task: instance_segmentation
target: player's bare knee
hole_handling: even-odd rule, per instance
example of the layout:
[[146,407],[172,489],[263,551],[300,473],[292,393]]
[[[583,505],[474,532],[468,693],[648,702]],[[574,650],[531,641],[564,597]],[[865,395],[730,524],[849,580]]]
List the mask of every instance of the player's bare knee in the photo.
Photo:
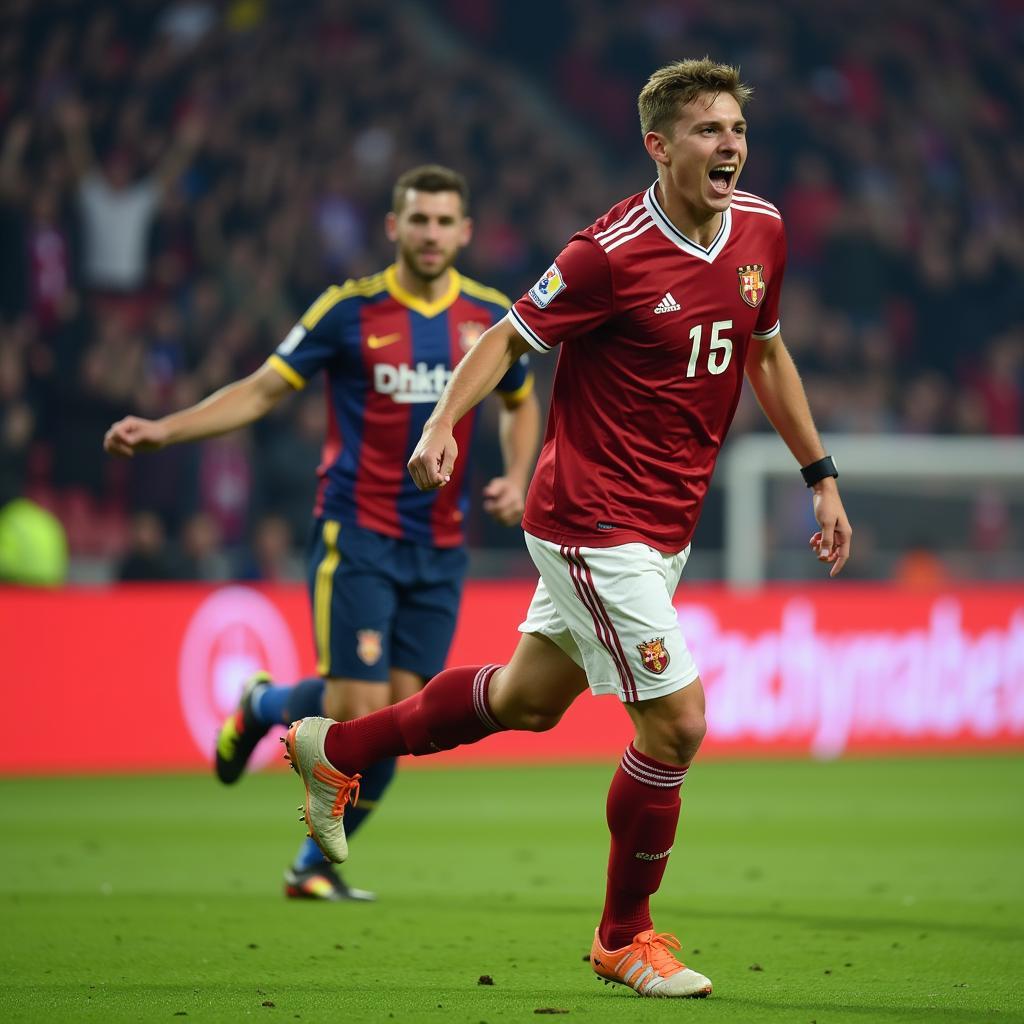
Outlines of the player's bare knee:
[[706,734],[707,726],[703,713],[695,709],[680,715],[674,722],[667,737],[675,752],[674,763],[685,764],[692,760],[700,746]]
[[577,696],[586,686],[586,678],[581,669],[550,640],[533,634],[526,634],[521,637],[515,653],[509,663],[492,676],[488,694],[490,708],[497,720],[508,729],[536,732],[544,732],[554,728]]
[[538,732],[548,731],[558,724],[566,708],[560,704],[546,703],[535,695],[512,683],[496,691],[492,686],[491,699],[491,709],[497,719],[508,729]]
[[707,732],[707,723],[703,714],[698,712],[686,718],[682,724],[682,730],[686,740],[691,744],[695,746],[699,746],[703,740]]
[[518,710],[516,728],[521,730],[535,732],[545,732],[555,727],[561,719],[563,711],[536,707],[527,707]]
[[648,718],[638,722],[638,737],[645,752],[658,759],[671,764],[688,764],[695,757],[706,732],[706,722],[702,711],[698,708],[679,710],[672,717]]
[[497,701],[492,700],[491,707],[493,712],[502,725],[509,729],[537,732],[548,731],[558,724],[565,710],[563,706],[554,706],[535,699],[532,695],[521,693],[510,689],[501,693]]

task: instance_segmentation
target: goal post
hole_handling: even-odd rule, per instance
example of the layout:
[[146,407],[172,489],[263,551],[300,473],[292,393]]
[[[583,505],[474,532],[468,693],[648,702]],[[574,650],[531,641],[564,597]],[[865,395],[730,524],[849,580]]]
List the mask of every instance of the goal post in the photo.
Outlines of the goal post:
[[[965,482],[1005,482],[1024,483],[1024,438],[941,437],[920,435],[835,435],[823,436],[824,448],[835,458],[841,483],[847,479],[900,482],[956,479]],[[766,549],[764,532],[767,484],[773,478],[798,478],[799,467],[781,439],[775,434],[748,434],[734,440],[724,454],[725,521],[724,538],[725,579],[732,586],[751,588],[765,582]]]

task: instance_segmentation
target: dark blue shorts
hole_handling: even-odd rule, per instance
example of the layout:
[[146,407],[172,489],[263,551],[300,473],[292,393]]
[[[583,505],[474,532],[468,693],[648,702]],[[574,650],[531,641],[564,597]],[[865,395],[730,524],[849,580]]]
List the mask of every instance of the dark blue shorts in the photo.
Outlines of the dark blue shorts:
[[326,677],[387,682],[391,667],[408,670],[428,679],[443,668],[453,636],[468,558],[464,548],[437,548],[395,538],[323,518],[315,523],[310,538],[309,577],[318,673]]

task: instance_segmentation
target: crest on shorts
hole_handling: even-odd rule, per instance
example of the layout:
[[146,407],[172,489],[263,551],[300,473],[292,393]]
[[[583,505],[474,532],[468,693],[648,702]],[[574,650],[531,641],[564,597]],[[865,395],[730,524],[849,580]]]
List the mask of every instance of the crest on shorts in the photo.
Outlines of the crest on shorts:
[[357,630],[357,644],[356,653],[360,660],[368,666],[373,666],[379,661],[382,655],[382,635],[380,631],[368,629]]
[[664,645],[664,637],[660,637],[635,645],[640,653],[643,665],[647,670],[655,674],[661,674],[666,668],[670,661],[670,656]]
[[746,304],[752,307],[757,307],[762,300],[766,289],[766,285],[762,275],[763,265],[757,264],[749,264],[737,268],[740,294]]
[[459,338],[460,346],[463,352],[468,352],[479,339],[486,328],[484,324],[477,321],[466,321],[458,324]]

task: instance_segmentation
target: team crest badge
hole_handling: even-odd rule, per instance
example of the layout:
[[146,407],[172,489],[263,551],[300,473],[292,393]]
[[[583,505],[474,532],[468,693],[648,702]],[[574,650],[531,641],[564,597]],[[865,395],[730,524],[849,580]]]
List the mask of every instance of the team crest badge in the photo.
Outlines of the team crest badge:
[[468,352],[479,339],[486,328],[484,324],[476,321],[465,321],[458,325],[460,347],[462,348],[463,352]]
[[670,656],[664,645],[664,636],[637,644],[636,648],[640,653],[643,665],[647,670],[655,674],[661,674],[666,668],[670,661]]
[[382,636],[380,631],[365,629],[357,631],[357,655],[362,662],[368,666],[373,666],[379,661],[382,655]]
[[766,289],[766,285],[762,275],[763,265],[757,264],[750,264],[737,268],[740,294],[746,304],[752,307],[757,307],[763,298]]
[[559,292],[564,289],[565,283],[557,263],[554,263],[528,292],[529,296],[536,306],[540,308],[545,308]]

